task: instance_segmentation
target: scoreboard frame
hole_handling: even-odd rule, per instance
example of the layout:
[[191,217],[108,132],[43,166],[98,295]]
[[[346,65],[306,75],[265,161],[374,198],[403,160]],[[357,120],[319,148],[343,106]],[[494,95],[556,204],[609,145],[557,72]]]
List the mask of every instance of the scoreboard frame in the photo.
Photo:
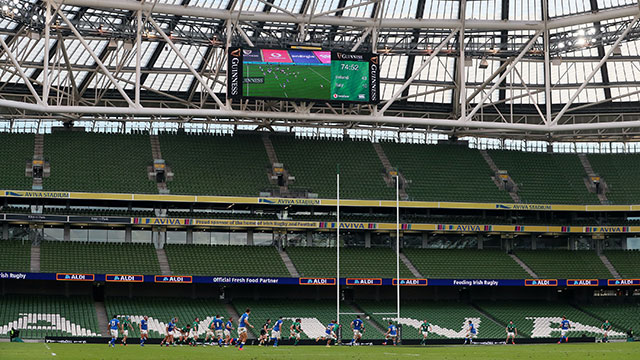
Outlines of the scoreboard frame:
[[[307,102],[312,101],[319,102],[324,102],[332,104],[352,104],[375,105],[380,103],[381,90],[380,85],[380,55],[374,53],[333,50],[311,47],[272,48],[250,47],[229,47],[227,59],[227,85],[226,98],[233,100],[253,99],[258,100],[275,100],[301,102]],[[293,50],[324,51],[331,53],[331,61],[349,61],[358,60],[369,63],[369,101],[361,101],[309,98],[264,97],[260,96],[243,96],[243,89],[244,82],[243,71],[244,65],[243,56],[243,50],[265,50],[288,51]]]

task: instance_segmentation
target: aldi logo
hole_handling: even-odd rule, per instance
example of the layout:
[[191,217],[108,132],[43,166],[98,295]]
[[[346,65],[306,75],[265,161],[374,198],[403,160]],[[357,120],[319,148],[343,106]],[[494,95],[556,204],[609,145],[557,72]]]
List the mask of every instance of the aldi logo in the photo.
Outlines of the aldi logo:
[[336,285],[336,281],[335,278],[299,278],[299,284],[302,285]]
[[598,286],[599,284],[598,280],[596,279],[568,279],[567,282],[567,286]]
[[159,283],[192,283],[192,276],[170,276],[156,275],[154,279],[154,282]]
[[525,282],[525,286],[557,286],[558,284],[558,280],[556,279],[526,279]]
[[95,280],[95,275],[93,274],[88,274],[66,273],[56,273],[56,280],[61,281],[89,281],[91,282]]
[[346,281],[346,285],[366,286],[371,285],[377,286],[382,285],[382,279],[380,278],[347,278]]
[[640,279],[608,279],[608,285],[611,286],[633,286],[640,285]]
[[[400,279],[400,286],[427,286],[429,280],[425,279]],[[398,280],[394,278],[392,281],[393,285],[396,286],[398,282]]]
[[144,280],[144,276],[142,275],[120,275],[108,274],[106,275],[105,276],[105,281],[108,282],[143,282]]

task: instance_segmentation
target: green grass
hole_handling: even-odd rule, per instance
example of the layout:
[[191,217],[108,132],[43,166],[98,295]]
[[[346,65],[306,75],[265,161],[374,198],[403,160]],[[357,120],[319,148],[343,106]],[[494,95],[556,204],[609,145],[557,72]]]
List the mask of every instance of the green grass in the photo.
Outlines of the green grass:
[[157,345],[149,345],[143,348],[136,346],[108,348],[106,344],[102,345],[32,343],[28,344],[0,343],[0,353],[3,360],[18,359],[107,359],[152,359],[156,360],[167,359],[210,359],[214,358],[235,359],[275,359],[279,360],[298,359],[364,359],[369,360],[382,359],[386,360],[395,359],[426,358],[444,360],[472,359],[476,360],[511,359],[541,360],[556,359],[570,360],[599,359],[614,359],[618,360],[637,359],[640,351],[640,342],[632,343],[540,345],[492,346],[436,346],[422,347],[408,346],[400,347],[364,346],[355,348],[347,347],[302,346],[295,348],[288,346],[282,346],[276,349],[268,347],[247,346],[245,352],[239,352],[233,347],[223,349],[207,347],[192,348],[188,347],[161,348]]
[[[258,97],[312,99],[330,99],[330,87],[331,67],[327,66],[287,65],[263,64],[259,65],[255,64],[244,64],[244,77],[254,78],[252,77],[264,78],[264,83],[243,84],[243,92],[244,96]],[[271,74],[266,70],[271,69]],[[274,76],[278,76],[277,80]]]

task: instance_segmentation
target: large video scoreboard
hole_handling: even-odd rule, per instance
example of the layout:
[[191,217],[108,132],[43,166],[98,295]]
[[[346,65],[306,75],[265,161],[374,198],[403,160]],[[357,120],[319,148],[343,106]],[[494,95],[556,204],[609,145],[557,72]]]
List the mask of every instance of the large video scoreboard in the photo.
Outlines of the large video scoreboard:
[[379,67],[378,56],[374,54],[304,49],[252,49],[230,48],[228,59],[228,82],[227,97],[234,99],[252,98],[265,99],[330,101],[366,103],[379,103]]

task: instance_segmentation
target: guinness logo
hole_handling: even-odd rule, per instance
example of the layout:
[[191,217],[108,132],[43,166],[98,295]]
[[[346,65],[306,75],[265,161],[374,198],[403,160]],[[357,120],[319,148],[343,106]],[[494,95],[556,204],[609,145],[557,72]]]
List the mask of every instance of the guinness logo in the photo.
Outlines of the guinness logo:
[[240,56],[240,51],[242,50],[238,49],[236,49],[231,51],[231,56],[238,57]]
[[377,65],[378,63],[378,57],[376,56],[377,57],[372,57],[371,60],[372,63]]

